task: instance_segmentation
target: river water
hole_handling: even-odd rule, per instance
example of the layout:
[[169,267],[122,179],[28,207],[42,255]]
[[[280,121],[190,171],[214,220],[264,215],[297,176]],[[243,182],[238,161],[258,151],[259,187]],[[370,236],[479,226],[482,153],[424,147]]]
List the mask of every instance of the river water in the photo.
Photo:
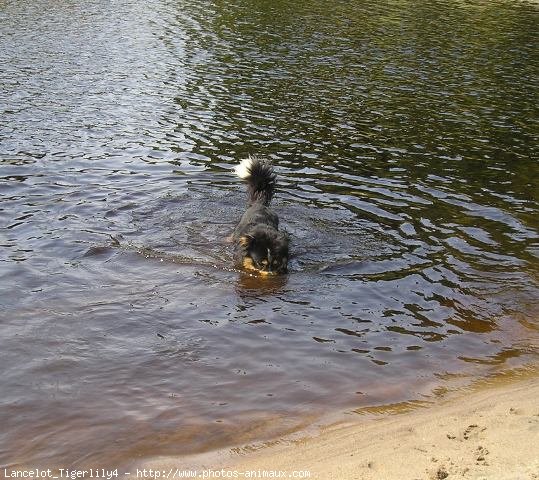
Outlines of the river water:
[[[424,400],[482,377],[537,362],[539,295],[539,144],[538,140],[539,6],[521,1],[266,1],[122,0],[114,1],[0,1],[0,362],[0,466],[112,466],[153,455],[194,453],[282,434],[329,413]],[[272,159],[280,178],[274,206],[293,242],[289,275],[262,279],[234,270],[227,238],[245,207],[245,186],[231,173],[235,164],[250,153]]]

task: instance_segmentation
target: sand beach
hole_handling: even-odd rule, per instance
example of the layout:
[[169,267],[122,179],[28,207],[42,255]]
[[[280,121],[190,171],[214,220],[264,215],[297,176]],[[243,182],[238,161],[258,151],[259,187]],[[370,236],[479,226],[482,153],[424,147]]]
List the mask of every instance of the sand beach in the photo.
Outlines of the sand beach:
[[161,458],[146,462],[137,468],[151,468],[167,472],[173,469],[197,471],[198,478],[313,478],[327,480],[390,480],[404,479],[417,480],[462,479],[528,480],[539,479],[539,383],[536,369],[499,376],[492,380],[482,381],[474,386],[405,412],[380,415],[356,415],[350,422],[341,422],[321,428],[316,433],[304,432],[270,442],[262,442],[189,458]]

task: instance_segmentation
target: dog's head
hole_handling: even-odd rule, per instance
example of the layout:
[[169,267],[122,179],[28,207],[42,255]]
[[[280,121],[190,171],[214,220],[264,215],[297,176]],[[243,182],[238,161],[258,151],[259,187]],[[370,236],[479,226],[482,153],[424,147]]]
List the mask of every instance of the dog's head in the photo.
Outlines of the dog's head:
[[257,226],[239,238],[239,243],[242,249],[242,263],[244,268],[251,270],[256,270],[263,274],[279,274],[286,273],[287,269],[289,250],[289,237],[284,233],[265,226]]

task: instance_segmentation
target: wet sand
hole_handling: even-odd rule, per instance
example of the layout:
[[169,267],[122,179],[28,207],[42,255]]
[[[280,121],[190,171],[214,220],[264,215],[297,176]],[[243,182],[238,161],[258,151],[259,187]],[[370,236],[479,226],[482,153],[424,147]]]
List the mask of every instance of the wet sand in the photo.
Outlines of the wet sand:
[[158,459],[144,464],[145,468],[197,468],[202,479],[202,469],[215,471],[223,468],[231,474],[249,471],[284,471],[287,479],[295,471],[310,471],[310,478],[325,479],[385,479],[442,479],[446,478],[514,480],[539,479],[539,372],[535,369],[530,373],[504,376],[438,400],[431,404],[402,413],[381,415],[364,414],[354,418],[352,422],[335,424],[321,429],[316,433],[304,433],[273,442],[254,444],[198,457]]

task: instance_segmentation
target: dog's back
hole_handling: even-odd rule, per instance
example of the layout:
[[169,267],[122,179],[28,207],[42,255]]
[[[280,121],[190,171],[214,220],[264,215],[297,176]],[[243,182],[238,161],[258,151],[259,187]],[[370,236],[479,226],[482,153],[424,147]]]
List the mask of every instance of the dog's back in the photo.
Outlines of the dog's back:
[[236,166],[235,171],[238,176],[247,182],[248,206],[234,232],[234,237],[238,237],[243,233],[249,230],[250,227],[257,225],[267,225],[277,230],[279,223],[278,216],[270,210],[269,205],[274,194],[276,183],[276,176],[270,162],[249,156]]

